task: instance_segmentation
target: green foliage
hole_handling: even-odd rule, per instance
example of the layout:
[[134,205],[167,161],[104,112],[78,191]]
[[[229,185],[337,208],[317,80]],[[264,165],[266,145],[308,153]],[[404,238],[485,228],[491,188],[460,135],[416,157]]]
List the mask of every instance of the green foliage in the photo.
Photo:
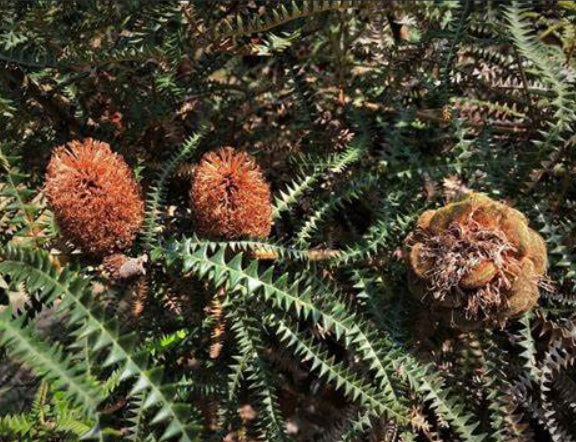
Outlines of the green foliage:
[[223,38],[236,37],[266,31],[297,19],[315,14],[333,10],[345,9],[356,5],[360,5],[361,1],[347,0],[338,0],[336,1],[306,1],[300,2],[292,1],[278,7],[263,15],[256,15],[251,17],[245,18],[241,16],[237,16],[231,19],[224,19],[216,26],[213,32],[215,38]]
[[232,327],[243,361],[239,368],[246,368],[242,371],[251,388],[258,396],[258,404],[262,409],[264,416],[262,420],[262,437],[268,440],[276,440],[281,441],[286,440],[286,436],[282,418],[278,407],[276,394],[272,388],[273,384],[271,376],[271,371],[262,355],[263,349],[258,324],[253,317],[247,316],[243,311],[230,313],[230,319],[233,323]]
[[27,174],[21,172],[14,164],[18,164],[20,158],[6,155],[0,145],[0,170],[2,170],[3,179],[0,183],[0,197],[2,212],[0,219],[0,226],[4,226],[0,234],[5,242],[15,236],[40,243],[43,241],[42,233],[47,223],[46,219],[40,219],[42,211],[33,199],[35,192],[27,188],[26,184],[29,178]]
[[71,360],[63,355],[62,349],[48,345],[40,340],[29,327],[24,326],[25,316],[15,321],[10,318],[11,314],[9,310],[5,310],[0,318],[0,329],[2,333],[2,345],[8,347],[9,353],[18,360],[24,361],[29,365],[40,375],[44,376],[52,385],[68,394],[70,403],[80,406],[89,416],[93,415],[99,403],[101,395],[96,386],[89,383],[83,376],[85,369],[77,364],[73,364]]
[[532,37],[531,23],[526,19],[530,11],[522,8],[518,2],[514,2],[506,9],[506,16],[510,23],[510,30],[516,48],[529,63],[528,68],[538,75],[539,80],[546,84],[555,97],[546,104],[553,107],[552,121],[548,123],[548,127],[542,133],[544,140],[538,140],[536,144],[541,155],[553,149],[558,149],[557,145],[561,143],[566,132],[571,130],[576,118],[572,105],[575,98],[569,77],[572,74],[561,65],[561,61],[552,56],[546,46]]
[[[395,375],[390,370],[402,370],[405,382],[416,391],[424,394],[441,416],[451,422],[465,440],[482,440],[472,434],[476,425],[468,423],[470,416],[461,415],[438,382],[427,377],[426,370],[398,349],[393,347],[392,342],[377,338],[365,328],[364,322],[348,309],[346,305],[334,297],[334,290],[319,279],[302,274],[291,277],[287,272],[275,280],[272,266],[263,271],[259,269],[256,260],[244,268],[242,253],[237,255],[228,262],[225,258],[225,248],[210,254],[207,245],[190,248],[190,242],[172,245],[166,254],[170,264],[181,259],[184,272],[192,271],[201,277],[210,279],[216,287],[226,287],[227,291],[237,292],[248,299],[259,297],[274,309],[284,314],[293,314],[298,319],[311,321],[325,330],[329,330],[348,347],[355,348],[370,368],[376,371],[380,399],[374,398],[374,393],[367,393],[352,373],[337,368],[320,355],[315,359],[309,344],[296,348],[296,353],[320,365],[320,375],[330,373],[328,380],[335,381],[337,386],[345,385],[345,393],[355,400],[360,398],[361,404],[370,407],[376,415],[383,414],[394,417],[399,424],[409,423],[408,411],[401,403],[389,378]],[[282,327],[277,332],[287,340],[289,329]],[[379,341],[386,347],[380,348],[373,346]],[[419,424],[411,422],[416,428]]]
[[[118,324],[105,318],[104,310],[93,304],[89,281],[66,269],[60,272],[54,268],[47,254],[42,252],[33,252],[23,249],[7,248],[1,251],[0,274],[10,276],[14,282],[24,282],[29,292],[39,291],[47,304],[52,303],[55,299],[62,297],[58,309],[62,312],[69,310],[69,325],[76,328],[73,333],[76,339],[90,338],[93,342],[92,351],[104,353],[103,367],[120,365],[119,380],[133,379],[133,385],[130,391],[130,396],[142,393],[144,400],[140,403],[144,410],[157,407],[149,424],[157,425],[169,422],[163,434],[163,438],[178,436],[181,441],[196,440],[195,429],[187,421],[190,417],[190,407],[176,402],[174,387],[164,382],[162,366],[149,367],[146,354],[137,352],[134,336],[130,334],[119,334]],[[10,312],[5,311],[2,323],[5,344],[10,345],[16,357],[31,357],[25,361],[30,363],[40,375],[45,375],[49,380],[66,385],[71,394],[82,399],[85,408],[92,410],[97,406],[97,397],[75,382],[74,372],[66,371],[67,360],[62,360],[62,353],[38,342],[18,323],[14,324],[6,318]]]
[[332,155],[328,158],[319,160],[312,157],[305,157],[300,160],[305,167],[311,169],[299,177],[294,179],[291,183],[287,185],[285,191],[280,191],[278,196],[275,198],[274,217],[278,217],[281,213],[290,209],[290,206],[295,204],[302,197],[305,192],[313,187],[319,179],[329,174],[334,174],[341,173],[350,165],[358,161],[362,157],[362,153],[366,150],[367,139],[362,137],[357,140],[354,140],[348,148],[343,152],[339,154]]
[[14,415],[7,415],[0,418],[0,437],[18,437],[18,440],[33,442],[53,438],[64,441],[71,441],[76,440],[89,432],[92,426],[80,409],[71,405],[66,398],[66,394],[62,395],[58,393],[51,394],[47,383],[42,382],[37,391],[29,411]]
[[167,180],[175,170],[186,158],[190,156],[197,146],[202,136],[202,131],[187,140],[167,161],[160,170],[153,186],[151,186],[147,200],[147,205],[144,231],[143,233],[144,241],[148,250],[151,250],[159,246],[158,231],[161,227],[162,208],[165,204]]

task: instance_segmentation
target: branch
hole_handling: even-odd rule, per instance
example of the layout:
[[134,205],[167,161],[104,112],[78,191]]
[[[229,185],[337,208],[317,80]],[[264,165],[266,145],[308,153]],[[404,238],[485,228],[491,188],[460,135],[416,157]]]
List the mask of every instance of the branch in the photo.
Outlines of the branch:
[[[303,252],[310,261],[316,261],[327,260],[339,257],[342,252],[338,250],[326,249],[311,249]],[[263,260],[274,260],[278,259],[282,257],[279,251],[262,248],[260,249],[256,249],[251,252],[251,256],[256,259]]]
[[[421,109],[416,111],[416,118],[426,121],[437,123],[442,125],[446,125],[447,121],[443,115],[443,108]],[[527,132],[528,126],[521,124],[514,124],[508,125],[495,123],[491,123],[490,127],[493,133],[500,134],[521,134]],[[373,111],[378,111],[392,114],[396,114],[400,111],[394,108],[376,103],[366,102],[359,103],[354,103],[354,106],[359,107]],[[487,125],[486,124],[473,122],[467,119],[463,121],[465,126],[480,129]]]

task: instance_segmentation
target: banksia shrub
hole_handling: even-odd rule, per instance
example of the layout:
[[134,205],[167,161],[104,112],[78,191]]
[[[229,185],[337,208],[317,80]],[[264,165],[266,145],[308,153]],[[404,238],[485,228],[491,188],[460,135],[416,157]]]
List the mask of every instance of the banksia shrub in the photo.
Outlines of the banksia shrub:
[[410,269],[409,280],[411,292],[447,322],[461,328],[473,328],[484,323],[503,323],[508,318],[524,313],[536,305],[539,295],[539,283],[547,268],[547,253],[544,241],[535,231],[529,228],[527,219],[519,211],[480,194],[473,193],[463,199],[436,210],[427,211],[420,216],[416,230],[407,239],[407,258]]
[[[131,441],[401,441],[576,441],[576,34],[576,1],[417,1],[341,0],[159,1],[75,2],[72,14],[68,1],[2,1],[0,93],[0,368],[24,367],[12,376],[0,376],[0,390],[19,394],[0,394],[0,442],[21,440],[25,421],[27,441],[84,440],[95,431]],[[81,134],[109,142],[112,148],[91,140],[72,143],[55,152],[45,189],[46,165],[55,147]],[[60,253],[51,246],[74,241],[82,253]],[[471,193],[474,189],[499,189],[498,199]],[[141,185],[144,217],[136,183],[120,156],[121,152]],[[423,200],[454,202],[436,205],[423,215]],[[34,408],[26,383],[39,384]],[[55,229],[45,192],[62,229]]]
[[55,149],[49,164],[46,176],[46,193],[49,204],[66,238],[89,253],[101,256],[124,249],[131,245],[143,222],[144,210],[144,203],[141,197],[139,186],[133,177],[130,169],[121,156],[112,152],[108,144],[92,139],[81,141],[73,141]]
[[203,236],[231,239],[243,237],[264,238],[269,235],[272,223],[272,210],[269,186],[254,159],[246,153],[237,151],[231,147],[225,147],[216,151],[205,154],[196,169],[191,188],[191,205],[193,209],[197,232]]

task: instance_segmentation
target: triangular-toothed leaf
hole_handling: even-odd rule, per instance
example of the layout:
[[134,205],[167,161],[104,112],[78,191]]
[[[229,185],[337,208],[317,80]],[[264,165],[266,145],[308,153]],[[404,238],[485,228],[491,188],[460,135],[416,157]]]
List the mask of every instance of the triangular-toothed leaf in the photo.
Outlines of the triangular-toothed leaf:
[[[9,275],[12,279],[26,282],[32,275],[44,281],[42,287],[49,288],[52,301],[57,295],[63,298],[58,308],[70,310],[77,321],[68,325],[77,328],[76,335],[93,335],[102,347],[102,352],[108,352],[104,365],[119,363],[124,365],[120,378],[125,381],[132,377],[137,378],[136,384],[137,388],[133,387],[131,393],[135,394],[139,391],[145,391],[144,402],[151,395],[150,401],[169,412],[170,425],[184,441],[188,442],[196,439],[198,432],[188,425],[188,420],[176,415],[174,408],[177,404],[174,394],[169,396],[164,393],[164,385],[149,378],[145,353],[134,353],[132,338],[124,339],[120,335],[116,324],[110,324],[102,315],[98,306],[93,304],[93,298],[90,287],[82,277],[68,270],[60,271],[55,269],[47,252],[8,246],[0,249],[0,275]],[[82,332],[85,327],[91,331],[87,334]]]

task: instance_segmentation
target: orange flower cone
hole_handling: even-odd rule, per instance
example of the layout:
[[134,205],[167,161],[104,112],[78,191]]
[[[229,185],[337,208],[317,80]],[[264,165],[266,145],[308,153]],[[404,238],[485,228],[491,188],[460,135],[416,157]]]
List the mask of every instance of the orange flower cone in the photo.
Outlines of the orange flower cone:
[[225,147],[216,151],[205,154],[196,169],[192,184],[190,196],[197,232],[204,236],[229,239],[235,239],[243,237],[264,238],[270,234],[272,223],[272,209],[269,185],[265,180],[260,169],[253,158],[245,152],[237,151],[230,147]]
[[141,197],[139,186],[132,175],[131,170],[120,155],[112,152],[108,144],[91,139],[80,141],[73,141],[55,149],[47,170],[45,191],[50,206],[65,236],[84,251],[95,255],[102,256],[122,250],[130,246],[142,224],[144,215],[144,203]]
[[547,253],[545,243],[541,236],[528,227],[528,221],[522,213],[504,204],[496,202],[481,194],[472,193],[463,199],[436,210],[427,211],[421,215],[417,223],[417,229],[406,240],[407,249],[406,256],[409,267],[409,287],[414,296],[428,306],[443,319],[459,328],[475,328],[487,322],[503,324],[508,318],[524,313],[536,305],[539,297],[539,283],[545,274],[547,266]]

